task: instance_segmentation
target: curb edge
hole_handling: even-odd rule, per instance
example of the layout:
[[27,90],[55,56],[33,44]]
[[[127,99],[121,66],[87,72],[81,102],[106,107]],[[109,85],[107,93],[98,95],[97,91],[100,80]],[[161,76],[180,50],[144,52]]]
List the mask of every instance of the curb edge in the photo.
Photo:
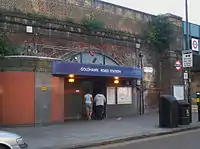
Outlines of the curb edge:
[[77,144],[70,146],[65,146],[64,148],[64,145],[58,149],[82,149],[87,148],[100,146],[112,144],[125,142],[130,141],[142,139],[153,137],[159,136],[163,136],[165,135],[178,133],[180,132],[193,130],[198,129],[200,128],[200,125],[196,126],[194,126],[183,128],[177,128],[163,132],[156,133],[152,133],[141,135],[135,136],[131,136],[119,138],[116,138],[108,140],[99,141],[83,144]]

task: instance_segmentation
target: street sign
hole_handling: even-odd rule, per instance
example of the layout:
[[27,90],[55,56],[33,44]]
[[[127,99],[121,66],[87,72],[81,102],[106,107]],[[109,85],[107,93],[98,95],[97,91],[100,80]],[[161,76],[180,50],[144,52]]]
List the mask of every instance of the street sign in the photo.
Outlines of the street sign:
[[197,51],[198,53],[199,49],[199,43],[198,39],[192,38],[191,40],[191,44],[192,50]]
[[182,54],[182,58],[183,68],[188,68],[193,67],[193,54],[192,50],[186,50],[188,51],[183,51]]
[[26,26],[26,32],[29,33],[33,33],[33,27],[31,26]]
[[179,71],[183,68],[182,67],[180,60],[176,60],[175,63],[175,67],[177,71]]
[[188,78],[188,73],[186,72],[184,72],[184,80],[187,80]]

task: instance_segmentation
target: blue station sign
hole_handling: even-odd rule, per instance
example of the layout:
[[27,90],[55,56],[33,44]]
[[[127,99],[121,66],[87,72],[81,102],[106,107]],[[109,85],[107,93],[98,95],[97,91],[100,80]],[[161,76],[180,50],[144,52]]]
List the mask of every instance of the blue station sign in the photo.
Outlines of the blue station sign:
[[131,67],[119,66],[111,66],[103,65],[89,64],[71,63],[63,61],[53,61],[52,64],[52,74],[55,75],[66,75],[71,74],[85,76],[98,76],[113,77],[115,76],[127,78],[135,78],[139,79],[142,77],[142,73],[140,68]]

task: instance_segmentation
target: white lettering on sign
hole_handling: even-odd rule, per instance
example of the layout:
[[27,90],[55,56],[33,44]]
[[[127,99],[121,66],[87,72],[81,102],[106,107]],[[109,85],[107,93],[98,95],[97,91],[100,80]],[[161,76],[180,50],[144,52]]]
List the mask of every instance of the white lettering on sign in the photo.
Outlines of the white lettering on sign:
[[109,69],[100,69],[100,72],[109,73]]
[[110,68],[110,73],[116,73],[120,74],[121,72],[121,70],[111,69]]
[[188,78],[188,73],[186,72],[184,72],[184,80],[187,80]]
[[193,67],[193,52],[191,51],[183,51],[182,55],[182,59],[183,65],[184,68]]
[[97,68],[93,68],[85,67],[81,67],[80,71],[81,69],[81,71],[90,72],[99,72],[99,69]]
[[115,69],[108,69],[100,68],[102,69],[97,68],[83,67],[82,68],[81,66],[80,71],[85,72],[94,72],[107,73],[121,74],[123,72],[121,70]]
[[153,67],[144,67],[144,72],[147,73],[153,73],[154,69],[153,71]]

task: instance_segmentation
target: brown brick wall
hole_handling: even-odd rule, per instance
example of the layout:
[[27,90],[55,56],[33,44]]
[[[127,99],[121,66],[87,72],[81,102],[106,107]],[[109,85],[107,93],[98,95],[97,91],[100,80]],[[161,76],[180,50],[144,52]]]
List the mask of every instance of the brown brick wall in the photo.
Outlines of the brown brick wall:
[[[0,8],[13,11],[19,11],[27,13],[33,13],[43,15],[51,18],[55,18],[61,20],[67,20],[71,18],[76,22],[81,22],[84,18],[91,17],[97,18],[105,22],[106,27],[112,28],[114,29],[127,31],[132,32],[135,34],[141,34],[142,30],[145,26],[146,22],[147,22],[151,19],[152,15],[138,11],[129,9],[115,5],[103,2],[96,0],[80,0],[82,1],[74,0],[67,1],[65,0],[8,0],[10,1],[4,0],[0,0]],[[181,27],[182,25],[181,18],[176,17],[172,17],[171,20],[176,24]]]
[[[149,66],[154,68],[156,72],[146,77],[145,83],[147,88],[155,88],[156,80],[157,78],[155,74],[158,74],[158,65],[157,60],[158,54],[154,52],[148,45],[148,41],[143,38],[141,38],[148,21],[153,17],[152,15],[106,3],[94,0],[85,0],[83,4],[76,0],[67,1],[65,0],[17,0],[0,0],[0,8],[7,9],[5,10],[30,13],[43,15],[48,17],[65,21],[71,18],[76,22],[81,23],[82,19],[89,17],[94,17],[105,22],[106,27],[107,27],[119,30],[128,31],[136,35],[135,40],[131,41],[123,41],[116,39],[105,38],[94,36],[63,31],[41,27],[34,27],[34,34],[29,34],[25,33],[25,25],[13,25],[5,24],[8,30],[8,36],[13,43],[17,43],[21,45],[22,53],[26,55],[34,55],[54,57],[58,58],[64,54],[92,49],[94,51],[98,51],[106,53],[114,58],[122,65],[137,66],[138,58],[135,46],[136,41],[141,41],[141,51],[144,55],[143,62],[144,67]],[[161,86],[164,93],[171,93],[172,84],[178,84],[182,82],[181,73],[176,71],[173,66],[176,59],[176,57],[173,51],[180,52],[182,49],[182,19],[176,16],[169,15],[169,17],[176,25],[176,40],[171,45],[169,51],[172,51],[172,54],[168,55],[163,58],[162,69],[162,82]],[[58,28],[57,21],[46,25]],[[36,22],[35,20],[27,21],[24,19],[24,23],[37,23],[41,24],[41,22]],[[37,53],[33,52],[37,47]],[[31,48],[31,53],[27,52]]]

